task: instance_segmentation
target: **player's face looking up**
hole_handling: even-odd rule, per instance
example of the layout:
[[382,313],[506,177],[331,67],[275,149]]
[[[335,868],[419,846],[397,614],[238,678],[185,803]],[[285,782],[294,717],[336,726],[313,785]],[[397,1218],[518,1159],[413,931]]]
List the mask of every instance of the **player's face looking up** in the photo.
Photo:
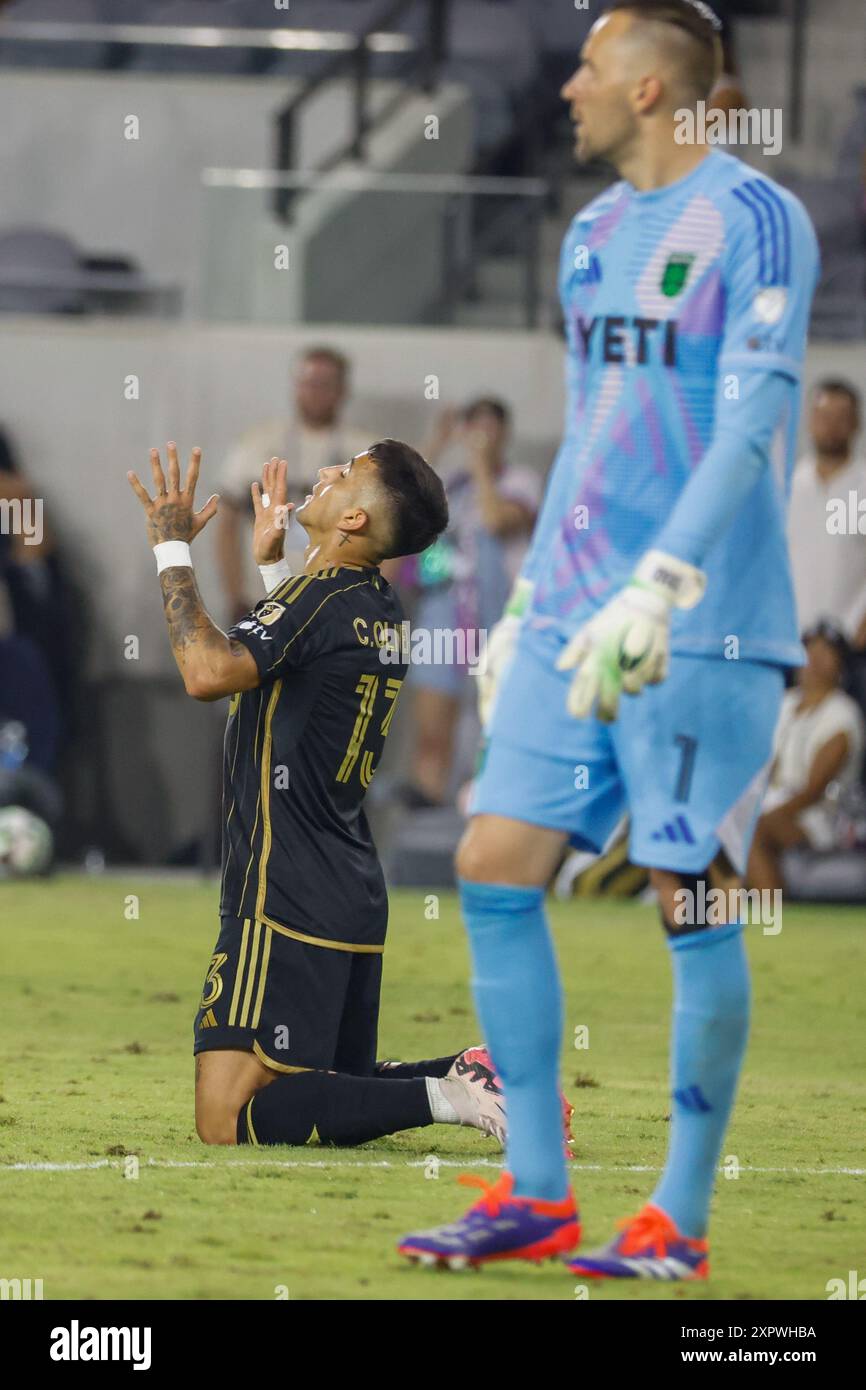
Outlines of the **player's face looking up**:
[[414,448],[399,441],[384,438],[343,465],[320,469],[316,486],[295,514],[322,555],[328,554],[328,563],[376,565],[383,559],[419,553],[428,547],[448,525],[448,508],[443,484],[432,468]]
[[370,501],[377,475],[376,464],[367,454],[361,454],[343,464],[326,467],[319,470],[313,491],[296,511],[295,515],[309,535],[320,537],[328,533],[343,530],[353,533],[365,528],[370,520],[367,508],[361,505],[362,501]]

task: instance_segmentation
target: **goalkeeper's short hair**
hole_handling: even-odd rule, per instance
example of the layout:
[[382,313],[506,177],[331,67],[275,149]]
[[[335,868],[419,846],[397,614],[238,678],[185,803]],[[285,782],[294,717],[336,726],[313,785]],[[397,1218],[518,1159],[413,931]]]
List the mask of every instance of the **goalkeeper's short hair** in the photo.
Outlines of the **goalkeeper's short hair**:
[[667,26],[668,30],[678,32],[682,40],[679,46],[681,57],[680,64],[684,85],[688,86],[695,102],[707,99],[723,70],[723,24],[711,6],[702,0],[609,0],[604,12],[628,11],[638,22],[656,26]]

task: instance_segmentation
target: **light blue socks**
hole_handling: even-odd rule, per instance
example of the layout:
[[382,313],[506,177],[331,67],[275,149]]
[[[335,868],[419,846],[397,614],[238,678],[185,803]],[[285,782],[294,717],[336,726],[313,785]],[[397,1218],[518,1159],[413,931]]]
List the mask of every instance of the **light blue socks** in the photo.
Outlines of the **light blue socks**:
[[563,1200],[568,1191],[559,1085],[559,1059],[562,1034],[562,999],[556,959],[546,917],[543,889],[460,882],[460,896],[473,959],[473,990],[484,1039],[505,1088],[508,1126],[507,1168],[515,1177],[514,1194],[552,1201]]
[[674,1005],[671,1049],[672,1122],[668,1156],[664,1172],[651,1200],[670,1216],[684,1235],[701,1239],[706,1233],[710,1202],[718,1161],[734,1100],[748,1037],[750,1002],[749,972],[741,924],[733,924],[670,938],[674,975]]

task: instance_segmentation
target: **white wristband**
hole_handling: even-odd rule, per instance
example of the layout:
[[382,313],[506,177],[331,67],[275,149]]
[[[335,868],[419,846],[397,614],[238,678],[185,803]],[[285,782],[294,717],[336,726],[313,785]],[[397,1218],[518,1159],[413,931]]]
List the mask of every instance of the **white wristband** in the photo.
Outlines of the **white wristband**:
[[158,543],[153,549],[157,562],[157,573],[161,574],[165,569],[173,567],[193,567],[189,543],[175,540]]
[[706,587],[706,574],[696,567],[662,551],[651,550],[642,557],[633,574],[632,581],[651,590],[673,607],[686,610],[695,607],[703,597]]
[[292,572],[288,562],[285,558],[281,558],[279,561],[258,567],[267,593],[273,592],[279,585],[292,576]]

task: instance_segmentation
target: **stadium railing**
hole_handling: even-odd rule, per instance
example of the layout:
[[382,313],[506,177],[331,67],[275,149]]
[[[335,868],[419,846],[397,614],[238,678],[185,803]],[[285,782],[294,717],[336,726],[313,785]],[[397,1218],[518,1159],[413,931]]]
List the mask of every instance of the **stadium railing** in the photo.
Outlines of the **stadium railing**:
[[[353,54],[358,46],[358,35],[350,31],[241,28],[220,26],[95,23],[7,20],[0,26],[0,38],[4,44],[30,46],[42,44],[103,44],[124,49],[154,46],[160,48],[268,50],[275,53],[290,51]],[[411,36],[390,32],[379,32],[377,28],[363,35],[364,46],[374,53],[405,53],[414,50],[415,44]]]

